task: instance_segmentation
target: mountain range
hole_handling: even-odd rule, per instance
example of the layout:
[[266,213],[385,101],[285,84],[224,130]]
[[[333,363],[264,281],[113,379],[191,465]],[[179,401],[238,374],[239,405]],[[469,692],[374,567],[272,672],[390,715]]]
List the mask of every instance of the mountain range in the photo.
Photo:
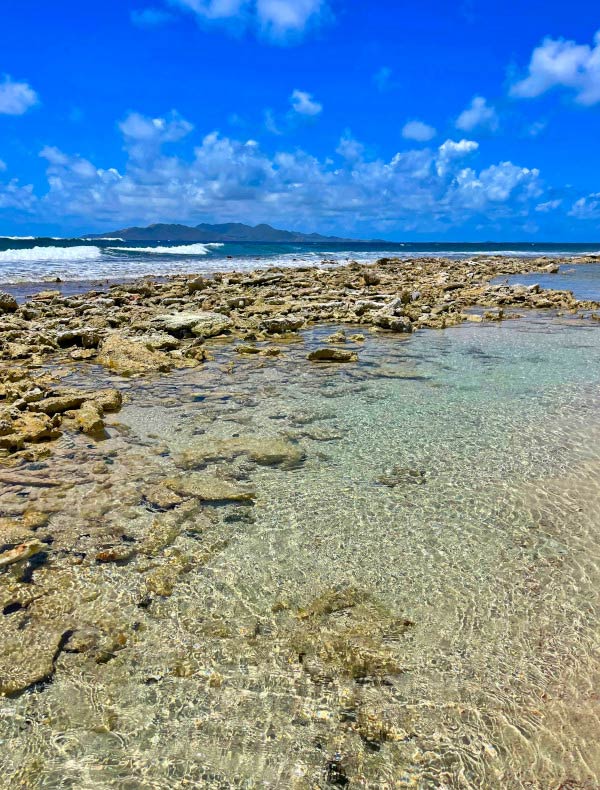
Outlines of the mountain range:
[[347,242],[356,240],[332,236],[325,236],[315,233],[308,234],[297,232],[277,229],[267,224],[251,226],[240,223],[210,224],[203,223],[193,227],[180,224],[168,224],[160,223],[142,227],[131,227],[112,231],[101,234],[87,234],[85,238],[121,238],[126,241],[181,241],[206,243],[215,242],[253,242],[268,243]]

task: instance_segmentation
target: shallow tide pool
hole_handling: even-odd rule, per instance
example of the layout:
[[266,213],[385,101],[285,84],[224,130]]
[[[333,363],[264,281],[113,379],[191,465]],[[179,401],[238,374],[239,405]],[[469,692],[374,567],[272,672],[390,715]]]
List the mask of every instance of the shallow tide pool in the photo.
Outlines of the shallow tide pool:
[[[298,343],[282,344],[281,358],[242,357],[223,344],[205,367],[142,383],[120,381],[130,398],[99,445],[65,436],[52,472],[70,476],[99,462],[108,464],[104,476],[69,490],[50,520],[56,536],[48,565],[34,572],[32,581],[75,628],[83,624],[123,634],[104,661],[67,648],[57,656],[51,681],[0,703],[0,785],[15,788],[328,788],[594,788],[600,786],[599,604],[600,572],[600,326],[575,319],[534,315],[525,319],[418,333],[408,338],[373,333],[357,344],[359,364],[314,366],[305,355],[337,327],[310,329]],[[198,506],[192,497],[170,513],[182,513],[166,540],[156,539],[159,508],[150,506],[146,489],[167,477],[190,482],[203,473],[254,493],[253,501]],[[264,465],[247,452],[226,456],[206,449],[230,439],[268,445],[276,439],[298,452],[289,462]],[[96,530],[145,548],[123,563],[97,563],[86,550]],[[32,491],[30,501],[42,508],[49,495]],[[17,610],[3,617],[21,618],[23,631],[29,627],[26,613]],[[5,510],[17,505],[10,491],[0,501]]]

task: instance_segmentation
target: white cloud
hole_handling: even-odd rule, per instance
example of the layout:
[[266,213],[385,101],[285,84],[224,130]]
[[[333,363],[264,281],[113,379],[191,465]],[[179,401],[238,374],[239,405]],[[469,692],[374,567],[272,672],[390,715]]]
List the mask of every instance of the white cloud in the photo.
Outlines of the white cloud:
[[541,188],[538,171],[505,162],[478,170],[464,167],[464,158],[478,149],[478,143],[468,140],[448,140],[436,148],[422,148],[395,153],[390,159],[371,156],[365,146],[346,132],[336,148],[340,157],[319,159],[302,150],[264,152],[256,141],[231,139],[213,131],[198,142],[191,157],[169,156],[162,151],[162,143],[173,143],[191,130],[191,125],[175,113],[167,118],[148,118],[132,112],[120,125],[128,157],[125,168],[99,167],[86,159],[47,146],[41,153],[47,161],[48,190],[38,210],[47,219],[61,217],[67,221],[88,222],[92,228],[165,221],[196,222],[202,219],[277,222],[281,224],[318,223],[322,228],[348,228],[385,223],[397,228],[429,231],[463,224],[476,214],[484,223],[514,216],[526,216],[540,201]]
[[475,211],[483,211],[492,204],[498,204],[505,205],[518,191],[517,200],[521,202],[530,198],[538,197],[542,192],[539,180],[539,170],[519,167],[510,162],[502,162],[497,165],[493,165],[483,170],[478,174],[471,168],[462,169],[456,176],[448,196],[452,201],[454,205],[460,205]]
[[3,80],[0,84],[0,114],[17,115],[22,115],[29,109],[38,103],[39,99],[36,93],[27,82],[23,82],[13,81],[10,76],[5,75]]
[[573,217],[584,220],[600,220],[600,191],[581,198],[574,202],[574,203],[568,214]]
[[6,163],[2,160],[0,160],[0,172],[2,172],[6,171],[7,167]]
[[512,86],[511,95],[520,98],[535,98],[556,87],[561,87],[573,90],[576,103],[589,106],[600,102],[600,30],[595,35],[593,45],[582,45],[570,40],[546,38],[532,53],[527,76]]
[[293,111],[300,115],[311,116],[315,116],[321,113],[323,108],[319,102],[315,101],[313,96],[310,93],[296,89],[293,92],[290,97],[290,101]]
[[143,28],[147,28],[158,27],[167,23],[173,19],[172,15],[160,8],[149,7],[141,9],[135,9],[131,11],[130,18],[134,25]]
[[430,140],[438,133],[435,128],[419,120],[414,120],[406,123],[402,130],[402,136],[407,139],[423,142]]
[[170,0],[174,5],[178,5],[192,11],[201,20],[207,22],[219,21],[232,23],[241,28],[250,27],[256,29],[259,34],[275,43],[287,43],[300,38],[308,28],[318,24],[331,14],[326,0]]
[[442,177],[449,171],[450,167],[455,160],[462,158],[475,151],[479,148],[479,144],[474,141],[463,139],[459,141],[446,140],[439,148],[436,160],[436,169],[438,176]]
[[472,99],[471,103],[458,117],[455,124],[457,128],[463,131],[471,131],[477,128],[485,128],[494,131],[498,128],[499,122],[498,114],[493,106],[488,105],[486,99],[480,96],[476,96]]

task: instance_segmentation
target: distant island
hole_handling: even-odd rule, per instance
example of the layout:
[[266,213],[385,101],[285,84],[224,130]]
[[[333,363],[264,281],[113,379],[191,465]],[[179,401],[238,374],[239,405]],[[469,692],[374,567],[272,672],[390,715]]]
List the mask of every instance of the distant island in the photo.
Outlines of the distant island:
[[91,239],[114,238],[121,238],[126,241],[182,241],[207,243],[216,242],[251,242],[272,243],[285,242],[289,243],[326,242],[354,242],[358,240],[332,236],[325,236],[315,233],[308,234],[297,232],[277,229],[267,224],[251,226],[240,223],[210,224],[203,223],[193,227],[180,224],[157,223],[144,227],[131,227],[99,234],[86,234],[85,238]]

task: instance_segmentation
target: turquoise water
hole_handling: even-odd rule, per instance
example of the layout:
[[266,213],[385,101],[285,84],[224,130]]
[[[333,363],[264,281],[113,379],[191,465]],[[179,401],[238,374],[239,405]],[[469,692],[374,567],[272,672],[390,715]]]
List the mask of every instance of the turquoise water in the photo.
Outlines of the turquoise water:
[[600,263],[582,263],[576,265],[568,264],[562,265],[557,274],[525,274],[517,275],[506,278],[497,278],[494,282],[507,282],[511,284],[520,284],[529,285],[538,284],[545,289],[555,289],[572,291],[576,299],[600,301]]
[[518,255],[524,257],[591,254],[600,252],[600,243],[581,244],[481,243],[427,243],[361,242],[290,244],[212,244],[171,242],[124,242],[119,239],[99,240],[93,239],[0,238],[0,283],[18,284],[53,280],[59,278],[65,281],[97,281],[140,276],[198,272],[203,273],[230,270],[249,270],[272,265],[284,266],[319,265],[324,259],[337,264],[350,259],[367,262],[383,257],[431,255],[462,258],[480,254]]
[[[82,654],[62,653],[51,685],[0,705],[1,773],[14,787],[121,788],[327,788],[509,788],[594,787],[600,783],[597,626],[600,583],[600,331],[596,324],[532,315],[522,320],[417,333],[408,339],[368,333],[357,366],[317,366],[305,358],[335,327],[310,329],[277,360],[239,357],[227,345],[215,345],[216,359],[203,367],[147,383],[120,382],[129,398],[101,446],[65,438],[60,474],[77,476],[92,461],[111,459],[108,476],[73,489],[51,520],[56,534],[52,567],[36,576],[41,591],[63,584],[74,602],[70,618],[90,624],[116,623],[128,640],[108,663],[95,663]],[[181,455],[234,439],[283,440],[306,454],[295,468],[260,467],[248,457],[208,460],[208,472],[256,491],[255,505],[218,505],[184,513],[169,543],[149,557],[142,552],[123,566],[73,562],[101,532],[105,540],[123,530],[141,546],[153,522],[139,492],[168,475],[194,480]],[[147,597],[151,577],[178,567],[173,589]]]

